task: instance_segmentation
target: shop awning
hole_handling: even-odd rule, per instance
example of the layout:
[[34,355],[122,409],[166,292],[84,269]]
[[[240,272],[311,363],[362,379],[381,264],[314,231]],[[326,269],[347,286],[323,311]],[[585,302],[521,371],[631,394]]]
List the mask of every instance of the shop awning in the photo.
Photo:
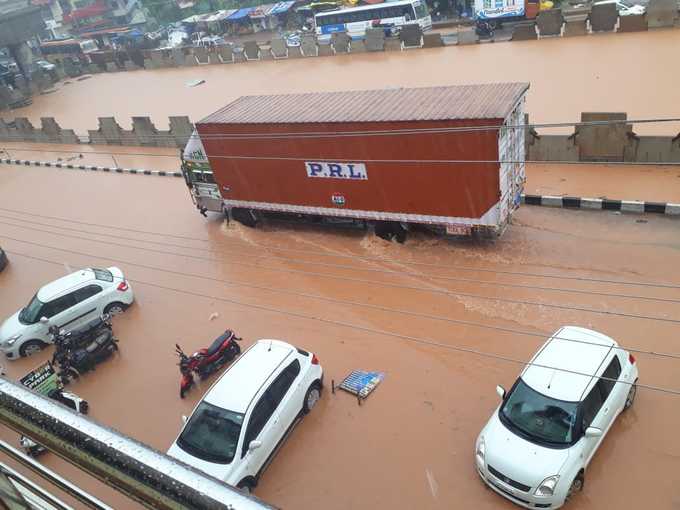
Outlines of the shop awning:
[[232,14],[227,18],[227,21],[237,21],[246,18],[254,8],[252,7],[248,7],[246,8],[242,8],[238,10]]
[[253,10],[248,14],[252,18],[264,18],[272,7],[274,5],[270,4],[265,4],[253,8]]
[[273,5],[267,13],[268,16],[280,14],[287,12],[295,3],[295,0],[287,1],[279,2]]

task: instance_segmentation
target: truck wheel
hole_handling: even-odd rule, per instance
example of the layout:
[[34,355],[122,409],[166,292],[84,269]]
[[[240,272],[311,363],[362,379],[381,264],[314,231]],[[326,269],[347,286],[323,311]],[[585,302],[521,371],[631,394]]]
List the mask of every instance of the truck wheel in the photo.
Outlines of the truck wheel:
[[254,211],[250,209],[238,208],[231,208],[231,214],[233,219],[246,226],[253,228],[255,228],[258,222],[258,218]]

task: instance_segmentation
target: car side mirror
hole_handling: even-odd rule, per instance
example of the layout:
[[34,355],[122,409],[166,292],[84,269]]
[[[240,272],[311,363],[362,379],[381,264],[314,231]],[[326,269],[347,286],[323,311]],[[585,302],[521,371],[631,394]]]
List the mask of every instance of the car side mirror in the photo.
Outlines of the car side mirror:
[[506,393],[504,388],[502,386],[498,385],[496,387],[496,391],[500,398],[504,400],[505,398]]
[[585,432],[585,436],[588,437],[598,437],[602,436],[603,433],[601,429],[594,427],[588,427]]
[[44,316],[40,318],[39,322],[44,325],[50,324],[49,323],[49,319],[46,317]]
[[183,425],[184,424],[186,424],[188,420],[188,419],[186,415],[182,415],[181,417]]
[[257,440],[254,440],[250,442],[249,447],[249,451],[251,451],[251,452],[261,447],[262,446],[262,442]]

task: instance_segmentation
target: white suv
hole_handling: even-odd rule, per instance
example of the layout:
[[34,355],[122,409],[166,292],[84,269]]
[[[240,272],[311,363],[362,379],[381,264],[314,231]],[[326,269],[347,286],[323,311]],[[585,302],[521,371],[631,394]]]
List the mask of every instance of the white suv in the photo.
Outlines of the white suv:
[[618,414],[631,406],[635,398],[638,370],[633,356],[620,348],[614,340],[597,332],[577,327],[563,327],[548,340],[525,368],[507,395],[500,385],[497,390],[503,401],[482,430],[476,442],[475,461],[479,475],[492,490],[525,508],[559,508],[575,492],[583,489],[586,468]]
[[134,300],[133,290],[120,269],[112,267],[107,269],[84,269],[63,277],[42,287],[26,307],[15,313],[0,325],[0,350],[11,360],[36,353],[52,341],[48,331],[51,324],[69,332],[89,322],[105,313],[115,315],[125,310]]
[[213,385],[196,407],[177,438],[166,453],[229,484],[248,491],[255,487],[260,476],[300,417],[309,412],[320,398],[322,387],[323,371],[316,356],[284,342],[266,339],[257,341],[237,359]]

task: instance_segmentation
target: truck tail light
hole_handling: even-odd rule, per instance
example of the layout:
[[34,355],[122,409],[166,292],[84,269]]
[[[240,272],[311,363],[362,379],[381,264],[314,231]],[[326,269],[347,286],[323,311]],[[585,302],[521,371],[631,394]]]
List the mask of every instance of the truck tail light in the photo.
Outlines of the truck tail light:
[[127,291],[129,287],[127,281],[123,280],[117,287],[117,290],[123,292]]
[[636,360],[634,356],[633,355],[629,353],[629,361],[631,364],[635,364]]
[[319,360],[317,356],[314,354],[312,354],[312,358],[311,362],[313,365],[317,365],[319,364]]

